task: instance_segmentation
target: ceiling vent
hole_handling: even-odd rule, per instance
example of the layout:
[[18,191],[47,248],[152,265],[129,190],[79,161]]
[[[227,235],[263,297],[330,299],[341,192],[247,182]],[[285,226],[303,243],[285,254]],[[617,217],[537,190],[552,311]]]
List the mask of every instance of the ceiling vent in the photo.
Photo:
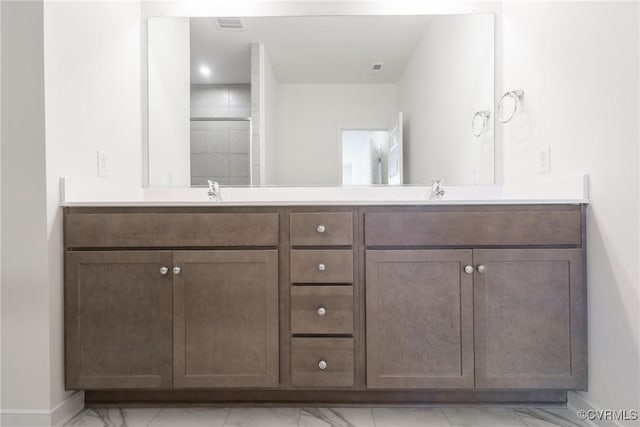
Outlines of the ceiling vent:
[[242,19],[234,17],[221,17],[215,18],[216,26],[221,30],[245,30]]
[[384,64],[382,63],[374,63],[372,66],[372,70],[375,71],[381,71],[383,67]]

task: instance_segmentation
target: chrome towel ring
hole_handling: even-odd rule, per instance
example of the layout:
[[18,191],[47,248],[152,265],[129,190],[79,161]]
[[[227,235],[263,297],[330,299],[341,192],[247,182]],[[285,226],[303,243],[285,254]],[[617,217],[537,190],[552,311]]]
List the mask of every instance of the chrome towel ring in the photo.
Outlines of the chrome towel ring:
[[[472,133],[475,137],[479,137],[483,134],[486,129],[491,114],[490,110],[486,110],[478,111],[473,115],[471,126]],[[477,131],[478,127],[476,124],[479,117],[481,120],[481,127]]]
[[[497,106],[497,115],[499,120],[503,123],[508,123],[515,115],[518,110],[520,104],[522,100],[524,93],[523,89],[519,89],[506,92],[500,99]],[[503,107],[503,103],[506,98],[510,98],[513,99],[513,109],[509,115],[505,118],[502,112]]]

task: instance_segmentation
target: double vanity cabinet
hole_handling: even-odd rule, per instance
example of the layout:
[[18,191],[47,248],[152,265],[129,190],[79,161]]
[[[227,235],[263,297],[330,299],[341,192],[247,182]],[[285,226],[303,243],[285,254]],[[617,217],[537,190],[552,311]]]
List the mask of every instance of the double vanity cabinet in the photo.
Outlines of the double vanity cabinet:
[[135,402],[467,402],[564,401],[567,390],[586,389],[586,348],[585,205],[549,205],[297,206],[228,207],[222,206],[163,207],[64,207],[65,243],[65,356],[67,389],[85,389],[88,404]]

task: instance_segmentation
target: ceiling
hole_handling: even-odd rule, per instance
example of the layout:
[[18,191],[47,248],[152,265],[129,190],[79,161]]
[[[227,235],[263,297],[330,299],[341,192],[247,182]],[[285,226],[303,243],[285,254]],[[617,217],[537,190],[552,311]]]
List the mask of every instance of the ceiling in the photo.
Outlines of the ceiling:
[[[214,18],[190,18],[191,55],[191,78],[193,84],[218,83],[250,83],[250,43],[262,42],[280,83],[394,83],[398,81],[405,66],[425,29],[428,16],[347,16],[315,17],[274,17],[242,18],[246,30],[220,30],[216,25]],[[211,75],[205,78],[199,70],[203,65],[211,69]],[[374,63],[384,63],[382,70],[375,72],[371,68]]]

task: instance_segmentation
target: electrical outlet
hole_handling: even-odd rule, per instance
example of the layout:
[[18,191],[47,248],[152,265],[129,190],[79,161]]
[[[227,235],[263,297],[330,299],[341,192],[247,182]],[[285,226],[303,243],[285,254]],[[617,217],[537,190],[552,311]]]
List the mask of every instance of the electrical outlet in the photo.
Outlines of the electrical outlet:
[[109,154],[101,150],[98,150],[98,177],[108,177],[110,174],[111,167],[110,163],[110,159]]
[[550,146],[545,146],[538,151],[537,162],[538,167],[537,168],[539,174],[545,174],[550,172]]

